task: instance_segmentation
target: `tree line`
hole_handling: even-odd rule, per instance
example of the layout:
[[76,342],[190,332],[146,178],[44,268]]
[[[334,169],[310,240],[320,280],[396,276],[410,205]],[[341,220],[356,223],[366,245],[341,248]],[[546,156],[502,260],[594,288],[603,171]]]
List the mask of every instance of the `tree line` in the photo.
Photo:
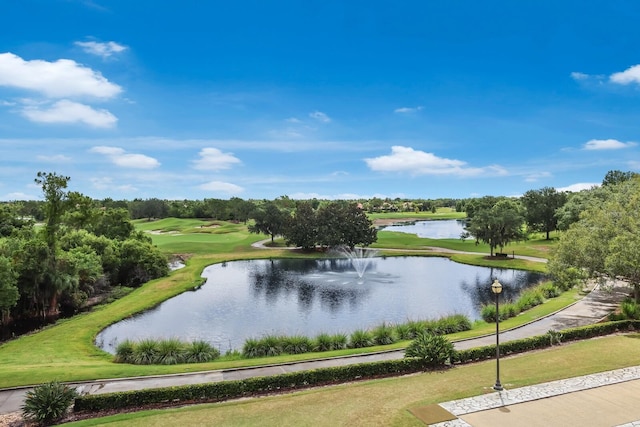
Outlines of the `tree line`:
[[33,218],[22,215],[18,204],[0,204],[0,315],[3,324],[22,318],[46,317],[58,314],[60,310],[75,312],[83,307],[93,297],[107,294],[117,286],[136,287],[149,280],[166,275],[169,271],[167,257],[158,250],[144,233],[136,231],[130,219],[128,210],[123,208],[98,208],[92,199],[79,193],[66,190],[70,178],[53,173],[39,172],[34,182],[42,188],[44,198],[42,224],[36,224]]

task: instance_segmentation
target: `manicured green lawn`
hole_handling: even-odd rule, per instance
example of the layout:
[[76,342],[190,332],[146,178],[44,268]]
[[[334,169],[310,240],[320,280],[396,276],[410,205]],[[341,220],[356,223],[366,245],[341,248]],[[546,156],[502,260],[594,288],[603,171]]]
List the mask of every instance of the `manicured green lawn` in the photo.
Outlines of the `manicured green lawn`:
[[[319,388],[278,396],[240,400],[226,403],[197,405],[173,409],[146,411],[119,415],[69,424],[69,426],[96,426],[101,425],[134,427],[179,425],[254,426],[401,426],[424,426],[408,412],[410,408],[488,393],[495,380],[495,360],[478,363],[456,367],[446,371],[428,373]],[[637,365],[637,355],[640,351],[640,333],[621,336],[612,336],[567,344],[546,350],[501,359],[501,380],[506,389]]]
[[[93,341],[99,331],[111,324],[157,304],[201,283],[200,273],[206,265],[239,259],[323,256],[319,254],[311,255],[283,249],[256,249],[251,247],[250,243],[267,237],[248,233],[245,225],[224,223],[209,229],[217,232],[200,232],[199,225],[211,223],[195,220],[168,219],[154,222],[140,221],[136,225],[141,229],[185,232],[182,236],[151,234],[154,241],[169,253],[190,253],[195,255],[190,258],[185,268],[174,272],[168,277],[149,282],[120,300],[87,313],[62,321],[37,333],[21,337],[0,345],[0,387],[36,384],[52,380],[67,381],[183,372],[265,364],[345,354],[361,353],[382,348],[363,349],[262,359],[239,360],[226,357],[213,363],[170,366],[137,366],[112,363],[112,356],[94,346]],[[481,255],[453,255],[456,261],[511,268],[544,269],[544,264],[518,260],[501,261],[487,260]],[[568,304],[573,297],[555,299],[532,310],[533,316],[540,316],[554,311],[563,304]],[[476,325],[475,329],[466,336],[486,334],[484,325]],[[526,322],[526,316],[519,316],[509,321],[509,325],[513,326]],[[383,348],[402,348],[407,342],[392,345]]]
[[451,208],[438,208],[436,213],[426,212],[400,212],[378,213],[369,213],[368,216],[372,219],[405,219],[409,218],[413,220],[430,220],[453,219],[462,219],[466,218],[466,213],[462,212],[457,212]]

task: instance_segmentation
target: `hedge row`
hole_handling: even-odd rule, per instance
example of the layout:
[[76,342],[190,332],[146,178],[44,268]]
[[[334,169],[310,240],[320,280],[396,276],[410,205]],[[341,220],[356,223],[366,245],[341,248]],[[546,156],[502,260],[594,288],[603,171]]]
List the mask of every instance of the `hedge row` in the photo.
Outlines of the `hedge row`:
[[[148,405],[171,405],[195,402],[213,402],[242,397],[255,396],[316,386],[413,373],[425,370],[424,361],[415,358],[367,363],[297,372],[258,378],[162,388],[83,396],[76,398],[74,407],[74,411],[99,411],[137,407]],[[581,327],[562,331],[562,339],[566,341],[585,339],[617,332],[640,329],[640,320],[624,320]],[[550,330],[550,333],[525,339],[507,342],[500,345],[501,353],[505,355],[549,347],[559,339],[558,334]],[[495,357],[495,345],[455,352],[453,363],[466,363]]]

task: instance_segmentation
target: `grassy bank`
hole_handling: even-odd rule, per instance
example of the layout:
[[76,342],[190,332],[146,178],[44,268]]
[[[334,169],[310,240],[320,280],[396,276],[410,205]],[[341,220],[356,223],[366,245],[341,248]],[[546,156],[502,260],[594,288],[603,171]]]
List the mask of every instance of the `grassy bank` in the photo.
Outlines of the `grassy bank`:
[[[489,361],[458,367],[445,371],[319,388],[285,395],[223,403],[192,406],[175,409],[145,411],[68,424],[73,427],[107,425],[114,427],[123,426],[204,425],[237,426],[257,425],[266,426],[299,426],[303,425],[326,426],[346,425],[355,426],[420,426],[424,425],[409,413],[408,409],[424,405],[488,393],[495,379],[495,361]],[[640,334],[630,334],[589,340],[567,344],[542,351],[501,359],[501,376],[506,387],[511,388],[637,365],[636,355],[640,350]]]
[[[174,272],[168,277],[149,282],[125,297],[110,304],[70,319],[64,320],[35,334],[24,336],[0,345],[0,388],[41,383],[52,380],[69,381],[173,373],[256,365],[314,358],[319,355],[311,353],[295,356],[280,356],[275,358],[242,360],[222,357],[219,361],[203,364],[160,366],[137,366],[112,363],[112,356],[94,346],[93,341],[100,330],[111,324],[157,304],[180,293],[193,288],[202,282],[201,273],[206,266],[220,262],[245,259],[288,257],[308,257],[312,255],[281,249],[254,249],[250,244],[266,237],[248,233],[244,225],[193,220],[168,219],[154,222],[138,221],[137,228],[144,230],[157,230],[152,236],[155,242],[167,252],[196,254],[189,259],[186,268]],[[544,269],[543,264],[520,260],[485,260],[482,255],[452,255],[455,261],[505,268]],[[538,317],[556,310],[563,304],[571,303],[575,295],[563,299],[559,298],[531,310],[527,316]],[[374,350],[403,347],[407,343],[398,343],[391,346],[346,350],[322,353],[322,357],[362,353]],[[485,326],[479,323],[465,337],[487,333]],[[524,315],[510,320],[508,325],[515,326],[526,322],[528,318]]]

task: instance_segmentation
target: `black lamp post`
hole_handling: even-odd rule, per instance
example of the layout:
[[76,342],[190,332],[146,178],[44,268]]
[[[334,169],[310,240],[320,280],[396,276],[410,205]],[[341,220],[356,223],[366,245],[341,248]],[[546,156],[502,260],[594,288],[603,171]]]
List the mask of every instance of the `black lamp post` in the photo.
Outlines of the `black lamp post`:
[[503,388],[500,382],[500,372],[499,361],[500,357],[499,338],[499,295],[502,291],[502,285],[496,278],[491,286],[492,291],[495,295],[496,313],[496,382],[492,389],[502,392]]

